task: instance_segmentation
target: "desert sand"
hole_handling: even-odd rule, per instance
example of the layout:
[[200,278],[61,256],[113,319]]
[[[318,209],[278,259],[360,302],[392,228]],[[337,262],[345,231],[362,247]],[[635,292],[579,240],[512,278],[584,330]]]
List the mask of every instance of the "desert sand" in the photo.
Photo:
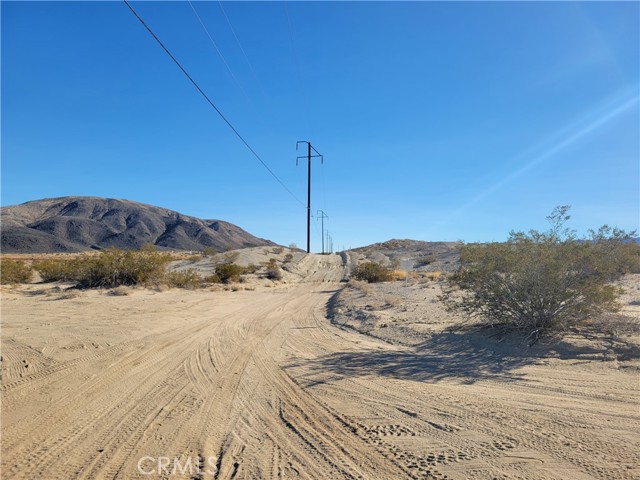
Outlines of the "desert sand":
[[406,293],[398,283],[375,287],[383,290],[364,292],[340,282],[345,273],[341,256],[301,256],[283,283],[259,283],[239,291],[126,289],[79,291],[43,284],[2,288],[2,479],[252,478],[367,479],[439,478],[458,479],[632,479],[640,477],[640,382],[637,350],[617,351],[576,344],[531,355],[522,353],[522,346],[494,348],[475,333],[447,331],[452,322],[434,301],[438,283],[411,286]]

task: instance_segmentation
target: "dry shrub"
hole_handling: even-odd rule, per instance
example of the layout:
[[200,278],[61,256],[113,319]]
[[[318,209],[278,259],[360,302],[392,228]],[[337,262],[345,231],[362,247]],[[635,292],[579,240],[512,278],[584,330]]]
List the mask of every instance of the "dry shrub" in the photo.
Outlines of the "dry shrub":
[[283,263],[288,263],[292,261],[293,259],[293,254],[289,253],[288,253],[284,256]]
[[66,292],[59,296],[56,300],[61,300],[72,299],[77,298],[81,296],[81,293],[77,290],[67,290]]
[[372,262],[366,262],[360,264],[352,270],[352,276],[358,280],[365,281],[369,283],[373,283],[389,281],[392,279],[392,271],[378,263]]
[[393,295],[392,296],[388,296],[384,297],[384,300],[387,306],[396,307],[402,304],[402,300],[399,296]]
[[175,271],[167,273],[165,279],[167,285],[171,287],[177,288],[194,289],[202,287],[203,279],[194,269],[188,269],[183,271]]
[[266,276],[268,279],[276,281],[277,280],[282,280],[283,276],[282,270],[278,267],[276,266],[273,268],[268,268],[266,272]]
[[108,294],[112,296],[126,296],[130,295],[131,291],[131,289],[127,287],[123,286],[119,286],[114,289],[109,291]]
[[283,253],[284,249],[283,247],[276,247],[272,249],[272,253],[279,255],[279,254]]
[[351,287],[360,291],[366,295],[369,295],[373,293],[373,288],[366,282],[358,280],[352,279],[348,282]]
[[0,284],[12,284],[27,283],[31,281],[33,270],[25,262],[8,259],[0,260]]
[[425,277],[431,281],[438,281],[442,279],[443,277],[443,272],[437,271],[433,272],[426,272]]
[[235,251],[228,251],[230,252],[225,252],[222,256],[224,260],[225,263],[232,263],[236,261],[239,257],[239,252]]
[[403,281],[407,279],[407,272],[404,270],[394,270],[391,272],[391,276],[392,280],[397,281]]

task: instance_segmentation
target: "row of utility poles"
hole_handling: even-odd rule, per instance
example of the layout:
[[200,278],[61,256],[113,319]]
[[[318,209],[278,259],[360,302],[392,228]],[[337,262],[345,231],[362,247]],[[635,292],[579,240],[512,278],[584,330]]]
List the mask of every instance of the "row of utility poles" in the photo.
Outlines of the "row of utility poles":
[[[310,253],[310,242],[311,220],[311,162],[312,158],[320,158],[322,165],[323,163],[323,155],[318,152],[311,144],[309,141],[300,141],[296,142],[296,151],[298,151],[300,144],[307,144],[307,154],[305,155],[296,157],[296,165],[298,165],[300,159],[307,159],[308,165],[308,181],[307,204],[307,253]],[[333,252],[333,241],[328,231],[326,236],[327,244],[327,250],[325,251],[324,219],[328,217],[323,210],[318,210],[317,214],[318,214],[322,221],[322,254]]]

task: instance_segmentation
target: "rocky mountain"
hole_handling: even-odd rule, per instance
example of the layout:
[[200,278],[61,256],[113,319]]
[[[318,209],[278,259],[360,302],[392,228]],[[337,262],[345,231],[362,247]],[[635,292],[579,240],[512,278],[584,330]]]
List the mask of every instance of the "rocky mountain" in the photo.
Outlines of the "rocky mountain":
[[207,247],[213,247],[220,251],[254,246],[275,245],[273,242],[254,236],[237,226],[220,220],[206,220],[181,214],[172,210],[127,200],[75,196],[37,200],[18,205],[0,208],[0,220],[1,252],[6,253],[35,253],[76,252],[113,246],[124,249],[138,248],[145,244],[153,244],[161,248],[181,250],[201,250]]

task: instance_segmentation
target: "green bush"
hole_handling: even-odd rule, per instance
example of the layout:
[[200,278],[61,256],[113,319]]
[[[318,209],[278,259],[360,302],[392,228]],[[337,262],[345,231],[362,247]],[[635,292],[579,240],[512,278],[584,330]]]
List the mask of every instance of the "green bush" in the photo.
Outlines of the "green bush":
[[209,246],[210,247],[205,247],[202,252],[203,255],[207,256],[211,256],[211,257],[215,256],[219,253],[217,249],[215,247]]
[[244,273],[244,269],[238,265],[234,263],[222,263],[224,264],[217,265],[215,269],[215,275],[221,283],[227,283],[236,282],[240,280],[240,275]]
[[165,277],[166,284],[170,287],[190,289],[195,289],[202,286],[203,280],[201,276],[193,269],[189,269],[181,271],[175,271],[167,273]]
[[143,247],[142,249],[125,251],[114,248],[109,248],[96,255],[87,255],[71,261],[72,275],[74,280],[83,288],[100,287],[112,288],[121,285],[149,285],[163,283],[167,263],[171,261],[171,256],[167,254],[162,254],[149,247]]
[[74,280],[73,270],[75,265],[71,260],[47,259],[49,260],[42,260],[34,262],[33,269],[37,271],[40,275],[43,282],[66,281]]
[[165,282],[166,266],[171,260],[171,255],[158,253],[153,246],[145,246],[138,250],[125,251],[115,248],[110,248],[102,251],[98,254],[87,254],[71,260],[46,260],[34,263],[34,267],[40,274],[44,281],[73,281],[83,288],[90,288],[99,287],[112,288],[122,285],[153,285]]
[[25,262],[16,260],[6,259],[0,261],[0,284],[10,284],[27,283],[31,281],[32,275],[32,269]]
[[628,253],[637,250],[628,246],[631,234],[604,228],[589,239],[578,239],[573,232],[563,227],[568,218],[568,206],[557,207],[548,219],[553,227],[548,232],[511,232],[507,242],[462,246],[459,270],[448,279],[448,286],[441,298],[449,310],[481,318],[491,324],[524,331],[535,342],[543,333],[563,331],[596,313],[616,310],[620,289],[610,284],[628,270],[634,257]]
[[389,281],[392,279],[392,270],[374,262],[366,262],[360,264],[352,270],[352,276],[358,280],[365,281],[369,283],[373,283]]
[[253,274],[256,273],[260,268],[260,267],[254,264],[248,264],[246,268],[245,266],[243,270],[244,272],[245,273]]

